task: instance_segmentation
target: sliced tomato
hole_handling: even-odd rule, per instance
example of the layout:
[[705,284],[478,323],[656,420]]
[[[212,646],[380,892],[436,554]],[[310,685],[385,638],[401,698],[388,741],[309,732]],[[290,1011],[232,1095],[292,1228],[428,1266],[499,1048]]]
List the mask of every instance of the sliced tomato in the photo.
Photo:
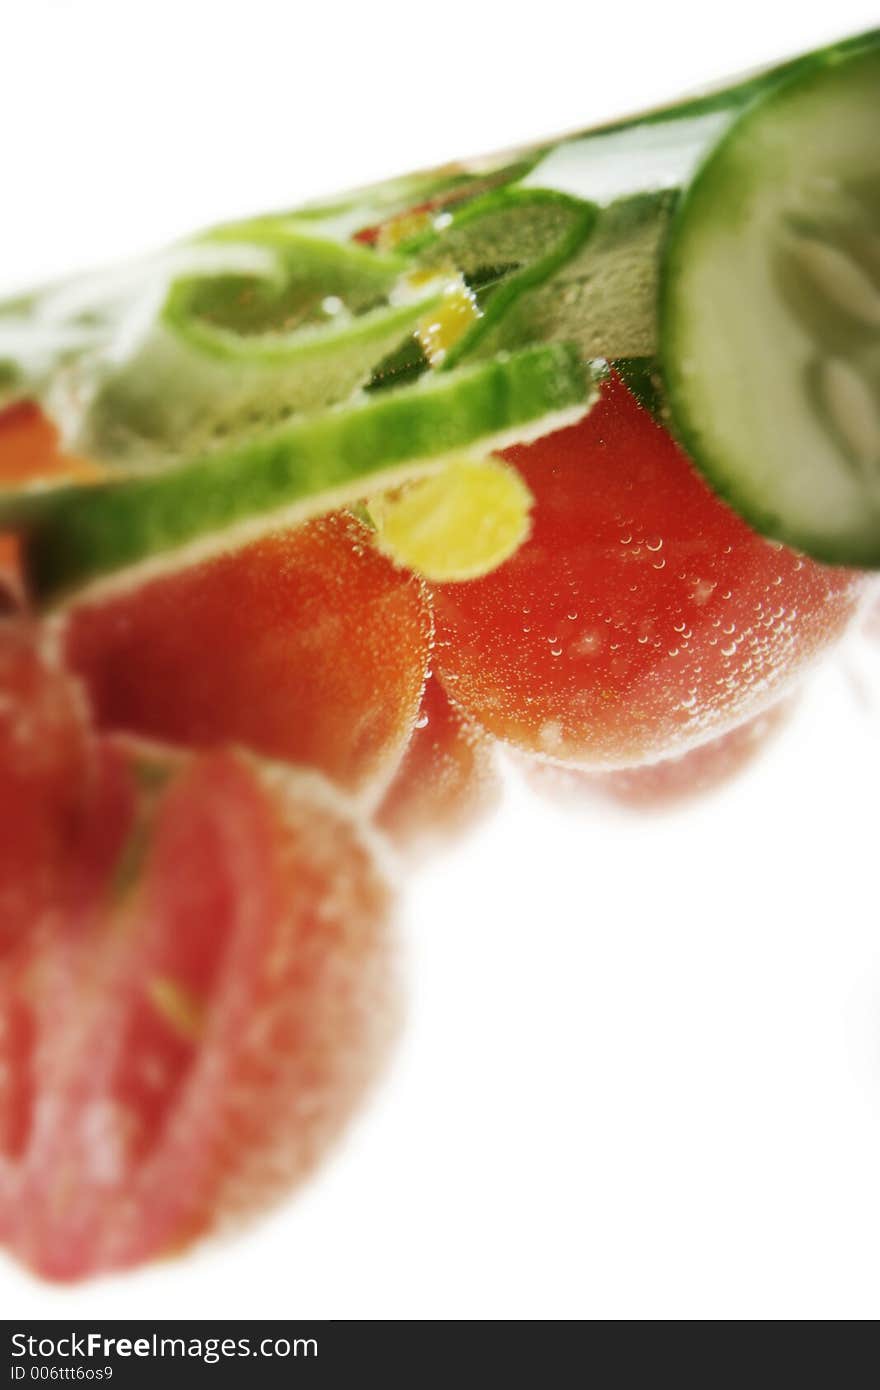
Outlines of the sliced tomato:
[[409,849],[422,848],[460,833],[489,811],[500,795],[500,782],[493,757],[492,742],[483,731],[453,708],[437,678],[428,677],[418,719],[400,767],[378,811],[377,822],[396,844]]
[[845,630],[863,591],[864,579],[850,571],[824,567],[757,535],[708,489],[677,445],[615,377],[583,423],[507,453],[535,498],[532,534],[511,559],[483,579],[435,586],[436,668],[455,702],[493,734],[526,751],[586,766],[621,766],[680,753],[756,714],[784,693],[800,673]]
[[725,734],[677,756],[638,766],[597,773],[532,759],[528,771],[529,782],[540,792],[566,802],[594,799],[612,800],[629,809],[640,812],[659,811],[715,791],[735,779],[753,763],[786,725],[791,716],[794,699],[785,699]]
[[4,486],[52,474],[63,468],[63,457],[59,449],[58,431],[35,402],[20,402],[0,412],[0,480]]
[[74,679],[47,656],[36,628],[23,620],[0,618],[0,957],[22,932],[37,927],[57,902],[61,879],[66,874],[83,811],[89,774],[90,748],[84,697]]
[[[85,462],[66,453],[61,448],[58,430],[35,402],[24,401],[0,411],[0,488],[44,478],[93,476],[96,470]],[[22,606],[24,593],[19,561],[19,547],[14,535],[0,533],[0,611]]]
[[275,1198],[312,1167],[341,1126],[374,1072],[389,1033],[388,934],[389,887],[362,826],[339,795],[312,773],[278,774],[232,751],[146,759],[106,739],[101,746],[100,773],[62,928],[8,960],[0,978],[0,1075],[8,1079],[0,1091],[0,1238],[24,1262],[44,1277],[65,1281],[130,1266],[172,1251]]
[[381,793],[396,768],[417,714],[432,637],[432,619],[423,586],[372,548],[368,531],[352,516],[337,514],[265,538],[235,553],[174,573],[106,601],[82,605],[70,617],[66,639],[67,660],[87,684],[99,723],[107,730],[130,731],[182,745],[208,747],[233,741],[273,758],[315,767],[349,790]]

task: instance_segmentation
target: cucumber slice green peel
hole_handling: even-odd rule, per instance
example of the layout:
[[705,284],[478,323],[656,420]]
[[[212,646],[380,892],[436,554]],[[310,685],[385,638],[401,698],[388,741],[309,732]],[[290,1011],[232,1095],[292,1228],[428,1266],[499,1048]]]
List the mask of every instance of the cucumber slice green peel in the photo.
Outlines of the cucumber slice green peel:
[[401,258],[380,255],[355,243],[341,244],[316,236],[293,218],[262,218],[217,229],[203,240],[216,246],[239,243],[266,251],[270,273],[261,275],[232,274],[179,277],[172,285],[161,314],[164,322],[192,345],[221,359],[273,361],[284,357],[299,330],[331,327],[340,313],[358,314],[380,307],[392,293],[408,266]]
[[516,348],[552,335],[536,333],[534,321],[548,294],[556,298],[551,285],[557,273],[587,241],[595,225],[598,211],[592,203],[550,190],[511,188],[483,196],[449,217],[445,225],[406,249],[423,267],[456,267],[468,281],[479,284],[480,318],[447,354],[444,371],[471,357],[485,358],[500,350]]
[[220,329],[213,351],[204,352],[159,326],[120,371],[109,376],[100,387],[73,442],[73,450],[123,468],[149,463],[173,464],[235,438],[249,438],[301,412],[315,410],[343,400],[369,379],[375,365],[403,341],[442,300],[434,286],[427,292],[324,329],[298,329],[282,341],[252,344]]
[[316,234],[346,241],[354,235],[375,229],[388,221],[417,209],[440,212],[524,177],[538,157],[539,150],[525,150],[514,156],[512,162],[509,155],[486,161],[485,167],[476,170],[457,164],[420,172],[355,189],[328,203],[310,203],[296,209],[293,214],[299,222],[309,222]]
[[662,369],[673,428],[715,490],[758,529],[828,562],[880,567],[880,44],[876,40],[804,68],[744,113],[705,162],[687,192],[674,221],[663,264],[660,308]]
[[23,534],[26,566],[36,599],[49,604],[99,584],[127,584],[174,566],[241,544],[280,525],[289,525],[443,467],[447,458],[463,449],[487,452],[570,424],[585,412],[595,395],[591,376],[574,348],[542,346],[448,373],[435,373],[412,386],[366,396],[358,402],[301,418],[251,441],[180,465],[101,483],[0,495],[0,527],[13,527]]
[[444,285],[440,280],[411,284],[406,261],[380,255],[356,244],[342,245],[310,235],[291,219],[263,219],[218,230],[204,240],[216,248],[237,243],[266,254],[269,270],[262,273],[199,274],[175,279],[159,315],[131,355],[103,375],[72,444],[75,449],[112,464],[174,463],[235,437],[247,437],[301,411],[320,409],[343,399],[368,380],[375,365],[396,348],[439,303]]

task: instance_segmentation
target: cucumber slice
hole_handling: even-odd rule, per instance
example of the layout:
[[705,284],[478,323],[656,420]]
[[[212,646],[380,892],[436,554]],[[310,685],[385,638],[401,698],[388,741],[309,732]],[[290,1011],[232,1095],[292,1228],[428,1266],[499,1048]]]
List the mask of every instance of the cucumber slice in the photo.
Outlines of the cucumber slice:
[[406,262],[354,245],[341,245],[309,235],[292,219],[266,218],[217,230],[206,239],[216,246],[237,243],[266,256],[268,270],[181,277],[172,284],[161,312],[134,350],[103,376],[73,442],[75,450],[115,465],[165,463],[198,454],[233,436],[249,436],[303,410],[318,410],[349,396],[440,302],[442,286],[438,281],[409,284]]
[[575,350],[564,345],[536,348],[450,373],[435,373],[408,387],[375,393],[355,403],[301,418],[256,439],[178,466],[92,485],[0,496],[0,529],[9,526],[23,532],[27,567],[35,595],[43,601],[57,600],[131,566],[122,583],[168,567],[171,552],[176,565],[246,541],[280,525],[292,524],[442,467],[447,457],[464,449],[485,453],[563,426],[584,414],[593,397],[592,379]]
[[239,243],[265,252],[271,271],[262,275],[228,272],[209,277],[203,274],[178,278],[171,288],[162,315],[164,322],[192,345],[221,359],[239,361],[251,355],[272,360],[282,357],[296,330],[330,327],[341,312],[359,314],[378,307],[388,299],[407,267],[402,259],[382,255],[353,243],[344,246],[316,236],[292,218],[262,218],[218,228],[204,239],[215,245]]
[[61,280],[0,304],[0,405],[22,398],[39,399],[67,432],[66,443],[72,443],[72,433],[81,419],[83,403],[92,399],[96,381],[125,356],[159,309],[170,285],[178,277],[218,276],[273,277],[276,256],[264,247],[227,240],[205,238],[175,246],[126,265]]
[[478,161],[475,166],[453,164],[358,188],[329,203],[311,203],[296,209],[294,215],[298,221],[308,220],[316,231],[323,236],[346,241],[353,236],[377,229],[392,220],[415,209],[437,212],[522,178],[532,166],[536,155],[534,151],[526,151],[512,162],[509,154]]
[[445,367],[537,341],[575,341],[585,357],[630,358],[657,353],[657,277],[660,249],[681,189],[707,149],[735,119],[753,89],[747,84],[665,114],[568,139],[540,152],[520,182],[473,201],[436,223],[433,232],[398,248],[422,265],[457,268],[477,287],[483,316],[449,353]]
[[698,172],[675,218],[662,269],[661,359],[673,427],[714,488],[757,528],[828,562],[880,567],[880,43],[875,36],[862,47],[839,51],[803,70],[744,113]]
[[270,343],[254,343],[218,329],[213,351],[201,351],[159,323],[121,369],[104,380],[72,442],[75,451],[120,468],[170,463],[228,443],[231,437],[252,437],[301,411],[320,409],[341,400],[371,378],[372,371],[442,301],[434,286],[406,302],[373,311],[327,328],[303,328]]
[[478,290],[481,316],[447,354],[444,370],[471,356],[481,358],[553,336],[538,329],[537,320],[553,314],[560,301],[554,278],[591,235],[597,211],[590,203],[550,190],[507,188],[476,200],[449,217],[447,224],[410,250],[421,265],[435,268],[456,267]]

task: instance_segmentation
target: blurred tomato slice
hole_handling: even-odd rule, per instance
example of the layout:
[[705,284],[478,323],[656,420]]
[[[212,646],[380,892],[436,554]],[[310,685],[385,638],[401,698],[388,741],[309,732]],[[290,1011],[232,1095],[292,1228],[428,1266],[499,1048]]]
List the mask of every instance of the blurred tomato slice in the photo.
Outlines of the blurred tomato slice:
[[64,916],[51,932],[32,934],[0,962],[0,1185],[0,1237],[16,1256],[45,1278],[69,1280],[133,1265],[171,1251],[276,1197],[312,1167],[351,1111],[382,1056],[393,1014],[389,976],[389,888],[367,833],[340,796],[314,774],[280,774],[230,750],[175,758],[104,739],[74,869],[67,881]]

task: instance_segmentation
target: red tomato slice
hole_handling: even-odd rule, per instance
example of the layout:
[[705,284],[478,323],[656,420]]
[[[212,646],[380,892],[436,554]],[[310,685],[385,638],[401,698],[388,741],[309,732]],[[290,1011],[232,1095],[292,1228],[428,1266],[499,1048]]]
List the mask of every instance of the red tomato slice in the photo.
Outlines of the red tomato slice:
[[483,579],[436,587],[437,669],[454,701],[493,734],[529,752],[588,766],[620,766],[681,752],[761,711],[784,692],[817,655],[842,633],[854,611],[865,581],[850,571],[823,567],[753,533],[739,517],[713,495],[674,442],[617,379],[612,379],[583,423],[506,454],[521,472],[535,499],[532,535],[511,559]]
[[64,462],[58,447],[59,443],[57,430],[34,402],[20,402],[0,412],[0,477],[4,485],[26,481],[63,470]]
[[406,754],[377,814],[378,823],[398,845],[412,849],[426,847],[436,840],[448,838],[466,829],[490,809],[500,796],[500,783],[495,766],[491,741],[481,730],[452,707],[438,680],[431,675],[427,680],[421,708]]
[[90,760],[89,740],[83,693],[70,675],[54,665],[41,648],[39,636],[31,625],[10,618],[0,620],[0,954],[26,930],[37,927],[56,904],[60,881],[65,873],[83,810]]
[[[97,470],[86,462],[62,452],[56,427],[34,402],[21,402],[0,411],[0,487],[27,482],[37,478],[64,476],[78,478],[94,476]],[[0,533],[0,611],[21,606],[24,598],[16,537]]]
[[109,730],[131,731],[176,744],[205,747],[234,741],[270,757],[315,767],[349,790],[381,793],[396,768],[417,714],[432,637],[432,619],[422,585],[372,548],[367,530],[351,516],[336,514],[266,538],[232,554],[165,576],[126,594],[80,607],[70,617],[66,640],[67,660],[86,681],[100,726]]
[[696,797],[714,792],[741,774],[763,751],[787,723],[792,713],[793,700],[785,699],[725,734],[678,756],[639,766],[598,773],[530,759],[529,782],[539,791],[564,801],[595,799],[612,800],[633,811],[646,812],[663,810]]
[[103,743],[100,779],[64,927],[7,962],[0,983],[0,1074],[10,1079],[0,1093],[0,1238],[24,1262],[46,1278],[69,1280],[137,1264],[173,1250],[276,1197],[310,1169],[340,1128],[373,1074],[389,1032],[388,933],[389,888],[364,831],[338,794],[314,774],[269,771],[236,752],[136,760],[123,745]]

